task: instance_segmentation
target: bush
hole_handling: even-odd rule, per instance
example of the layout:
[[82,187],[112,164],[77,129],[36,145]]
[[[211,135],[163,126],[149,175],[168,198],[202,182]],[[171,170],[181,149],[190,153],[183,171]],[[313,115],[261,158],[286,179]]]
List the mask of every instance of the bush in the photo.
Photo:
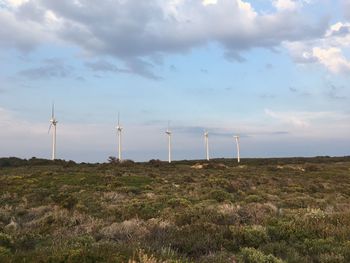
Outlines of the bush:
[[[4,259],[9,256],[11,255],[11,251],[7,248],[0,246],[0,260],[1,262],[3,258]],[[5,262],[4,260],[3,262]]]
[[225,240],[225,235],[230,236],[228,229],[224,227],[220,227],[214,224],[206,223],[195,223],[197,224],[185,225],[175,229],[170,233],[168,241],[174,250],[189,256],[196,257],[206,254],[221,250]]
[[150,159],[148,163],[153,166],[156,167],[160,167],[161,166],[163,162],[161,160],[157,159]]
[[127,220],[121,223],[114,223],[111,225],[102,229],[100,232],[101,233],[103,237],[114,240],[114,241],[127,242],[141,241],[148,233],[148,231],[145,225],[145,222],[141,220],[133,219],[131,220]]
[[135,200],[132,203],[125,207],[124,212],[122,216],[125,219],[129,219],[133,217],[135,217],[140,218],[145,220],[153,218],[155,218],[159,215],[162,204],[160,203],[144,202]]
[[209,193],[209,198],[212,199],[213,199],[219,202],[222,202],[226,200],[230,200],[232,199],[230,194],[222,190],[214,190]]
[[188,207],[192,204],[186,199],[182,198],[173,198],[171,199],[167,202],[170,207],[175,208],[181,207],[184,208]]
[[249,203],[255,203],[263,201],[263,198],[261,196],[255,195],[248,195],[245,199],[246,202]]
[[11,248],[12,242],[11,236],[8,235],[4,233],[0,232],[0,246],[9,248],[10,246]]
[[78,202],[77,198],[71,195],[71,194],[62,193],[56,196],[53,196],[51,197],[55,202],[57,204],[64,208],[69,209],[69,210],[73,209]]
[[284,261],[278,258],[277,258],[270,254],[268,255],[266,255],[262,252],[261,251],[254,248],[242,248],[238,256],[238,262],[241,263],[284,263]]
[[268,241],[268,237],[266,229],[263,227],[258,225],[254,226],[255,225],[252,226],[230,227],[230,229],[233,235],[236,242],[236,248],[243,247],[252,247],[257,248]]

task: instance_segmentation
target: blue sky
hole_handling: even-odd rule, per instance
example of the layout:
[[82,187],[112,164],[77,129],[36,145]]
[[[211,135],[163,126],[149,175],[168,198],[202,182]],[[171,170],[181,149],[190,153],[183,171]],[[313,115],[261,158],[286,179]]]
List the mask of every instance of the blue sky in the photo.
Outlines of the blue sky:
[[240,134],[242,157],[350,155],[350,89],[349,85],[350,65],[350,0],[260,0],[256,1],[232,0],[150,0],[146,2],[134,0],[115,1],[69,0],[0,0],[0,156],[39,157],[50,158],[51,137],[47,134],[51,104],[55,100],[57,120],[58,158],[95,162],[105,161],[110,155],[116,155],[116,119],[119,110],[124,129],[123,138],[124,157],[135,160],[166,159],[167,145],[165,131],[169,119],[173,133],[174,159],[190,159],[205,158],[203,130],[209,130],[210,153],[212,157],[231,157],[235,156],[234,134]]

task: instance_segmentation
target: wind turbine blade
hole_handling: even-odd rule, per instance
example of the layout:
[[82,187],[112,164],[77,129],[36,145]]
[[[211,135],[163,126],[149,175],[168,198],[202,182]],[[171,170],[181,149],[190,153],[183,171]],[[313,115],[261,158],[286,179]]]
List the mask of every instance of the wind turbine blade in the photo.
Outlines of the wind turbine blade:
[[51,116],[53,120],[54,116],[54,103],[52,103],[52,116]]
[[52,122],[49,126],[48,133],[49,134],[52,126]]

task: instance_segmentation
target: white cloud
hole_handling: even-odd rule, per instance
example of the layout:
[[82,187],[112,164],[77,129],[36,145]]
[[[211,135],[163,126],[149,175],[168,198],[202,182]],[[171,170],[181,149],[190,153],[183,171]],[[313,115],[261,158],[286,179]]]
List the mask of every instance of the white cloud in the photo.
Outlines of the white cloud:
[[266,115],[281,122],[281,123],[288,124],[297,128],[310,128],[315,125],[322,125],[320,126],[328,125],[330,121],[334,122],[334,121],[342,123],[344,120],[349,119],[349,116],[336,112],[323,111],[319,112],[299,111],[284,111],[280,112],[269,109],[265,109],[264,111]]
[[329,28],[325,33],[323,37],[304,41],[284,42],[284,46],[288,49],[295,62],[303,64],[308,63],[318,63],[323,66],[332,73],[336,74],[343,73],[350,73],[350,59],[345,55],[350,49],[350,23],[337,22],[329,27]]
[[294,60],[295,62],[303,64],[317,62],[317,60],[314,56],[313,53],[313,45],[312,43],[298,42],[300,41],[296,42],[285,42],[284,41],[283,46],[287,48],[291,56]]
[[272,3],[274,7],[278,10],[283,11],[294,11],[300,9],[305,5],[311,4],[315,1],[313,0],[273,0]]
[[318,61],[333,73],[349,73],[350,71],[350,61],[346,59],[342,52],[340,48],[336,48],[332,47],[327,49],[323,49],[318,47],[314,48],[313,49],[313,56],[318,59]]
[[206,5],[204,6],[208,5],[217,4],[217,1],[219,0],[203,0],[203,5]]
[[296,10],[298,7],[298,3],[296,1],[292,0],[275,0],[273,3],[274,6],[279,10],[284,10],[282,11],[289,10]]
[[4,1],[8,6],[13,7],[18,7],[25,3],[29,1],[30,0],[4,0]]
[[309,121],[305,118],[304,114],[289,112],[276,112],[269,109],[265,109],[265,114],[267,115],[284,123],[290,124],[297,127],[308,127],[309,125]]

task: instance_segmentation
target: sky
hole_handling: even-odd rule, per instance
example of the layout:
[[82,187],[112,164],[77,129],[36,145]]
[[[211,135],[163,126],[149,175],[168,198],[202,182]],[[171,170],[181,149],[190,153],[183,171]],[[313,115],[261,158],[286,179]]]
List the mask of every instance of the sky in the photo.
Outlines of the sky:
[[0,156],[51,158],[51,136],[48,131],[52,103],[55,103],[57,123],[57,158],[85,162],[102,162],[117,154],[117,116],[119,111],[123,130],[123,158],[144,161],[152,159],[167,160],[167,138],[165,132],[169,120],[173,136],[173,159],[199,159],[205,157],[204,130],[208,131],[211,158],[231,158],[236,157],[234,135],[240,135],[241,157],[336,156],[350,155],[350,0],[99,0],[0,0]]

